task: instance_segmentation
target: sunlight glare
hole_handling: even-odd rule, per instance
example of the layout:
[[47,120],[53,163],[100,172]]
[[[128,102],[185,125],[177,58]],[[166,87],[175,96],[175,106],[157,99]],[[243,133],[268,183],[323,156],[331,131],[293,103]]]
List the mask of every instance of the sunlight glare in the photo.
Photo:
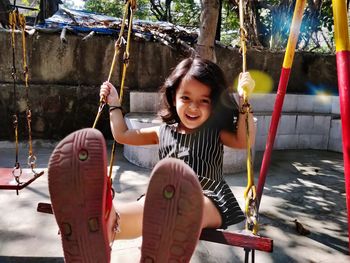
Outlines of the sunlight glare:
[[[272,92],[274,84],[272,77],[266,73],[262,71],[258,70],[248,70],[255,82],[255,86],[254,93],[268,93]],[[233,86],[235,91],[237,90],[238,82],[238,75],[234,80]]]

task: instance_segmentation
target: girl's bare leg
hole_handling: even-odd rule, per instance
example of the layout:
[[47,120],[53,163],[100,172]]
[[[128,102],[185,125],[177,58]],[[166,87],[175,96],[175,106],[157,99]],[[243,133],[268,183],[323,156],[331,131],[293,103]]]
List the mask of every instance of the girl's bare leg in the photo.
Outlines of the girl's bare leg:
[[[120,216],[119,225],[120,232],[115,234],[113,232],[114,223],[116,220],[116,213],[113,207],[109,219],[110,230],[109,237],[110,242],[113,238],[118,239],[132,239],[141,236],[142,232],[143,209],[144,205],[144,197],[138,201],[133,202],[126,204],[118,204],[118,211]],[[202,224],[202,228],[219,228],[222,224],[222,219],[220,213],[212,202],[208,197],[204,197],[204,210]]]
[[204,208],[202,224],[202,229],[205,228],[219,228],[222,224],[222,219],[220,214],[218,210],[211,200],[207,197],[205,195],[204,200]]
[[[120,232],[114,233],[113,228],[117,219],[115,210],[113,207],[109,219],[109,240],[112,241],[112,239],[131,239],[140,237],[142,234],[143,208],[144,208],[144,198],[142,198],[138,201],[133,202],[126,204],[120,204],[116,207],[120,216],[119,225]],[[212,202],[208,197],[204,197],[204,209],[202,223],[202,228],[219,228],[222,224],[222,219],[220,213]]]

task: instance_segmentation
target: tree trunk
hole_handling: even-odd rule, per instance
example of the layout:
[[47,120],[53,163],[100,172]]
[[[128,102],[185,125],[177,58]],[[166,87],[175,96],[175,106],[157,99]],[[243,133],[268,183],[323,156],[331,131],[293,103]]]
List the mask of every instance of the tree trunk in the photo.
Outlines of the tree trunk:
[[48,18],[55,14],[59,8],[59,4],[63,4],[61,0],[40,0],[40,10],[38,16],[39,23],[40,22],[44,22],[46,18]]
[[214,48],[215,42],[216,31],[218,19],[219,12],[220,2],[219,0],[201,0],[201,7],[200,26],[199,33],[196,50],[199,56],[203,58],[208,59],[215,62],[216,60]]
[[219,9],[218,20],[216,30],[216,34],[215,39],[216,41],[220,41],[221,39],[221,33],[222,17],[222,1],[224,0],[219,0]]
[[0,25],[5,28],[8,28],[9,26],[9,13],[11,9],[10,6],[11,4],[9,0],[0,0]]
[[257,28],[257,17],[258,13],[257,7],[255,3],[255,1],[247,1],[245,5],[244,6],[244,28],[246,29],[247,33],[247,39],[248,37],[247,45],[250,46],[262,46],[259,40]]

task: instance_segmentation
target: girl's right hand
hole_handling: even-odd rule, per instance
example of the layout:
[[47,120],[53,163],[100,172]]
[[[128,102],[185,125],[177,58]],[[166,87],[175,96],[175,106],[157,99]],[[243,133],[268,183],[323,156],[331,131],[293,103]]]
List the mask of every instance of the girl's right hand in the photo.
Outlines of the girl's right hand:
[[243,72],[245,73],[240,73],[239,78],[238,86],[237,90],[240,97],[249,97],[253,91],[255,87],[255,82],[253,78],[251,76],[249,72]]
[[107,81],[103,83],[100,88],[100,98],[106,103],[110,105],[116,106],[120,106],[119,96],[117,91],[116,88],[109,82]]

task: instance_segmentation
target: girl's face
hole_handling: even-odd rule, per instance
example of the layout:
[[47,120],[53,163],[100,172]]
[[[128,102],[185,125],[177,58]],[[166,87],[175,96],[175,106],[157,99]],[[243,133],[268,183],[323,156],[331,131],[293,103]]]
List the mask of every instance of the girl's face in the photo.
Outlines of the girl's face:
[[190,132],[194,129],[199,127],[206,121],[207,121],[211,113],[211,90],[209,87],[194,79],[188,78],[184,78],[181,82],[179,86],[176,91],[176,95],[174,100],[174,104],[176,108],[177,113],[180,119],[179,130],[185,132]]

